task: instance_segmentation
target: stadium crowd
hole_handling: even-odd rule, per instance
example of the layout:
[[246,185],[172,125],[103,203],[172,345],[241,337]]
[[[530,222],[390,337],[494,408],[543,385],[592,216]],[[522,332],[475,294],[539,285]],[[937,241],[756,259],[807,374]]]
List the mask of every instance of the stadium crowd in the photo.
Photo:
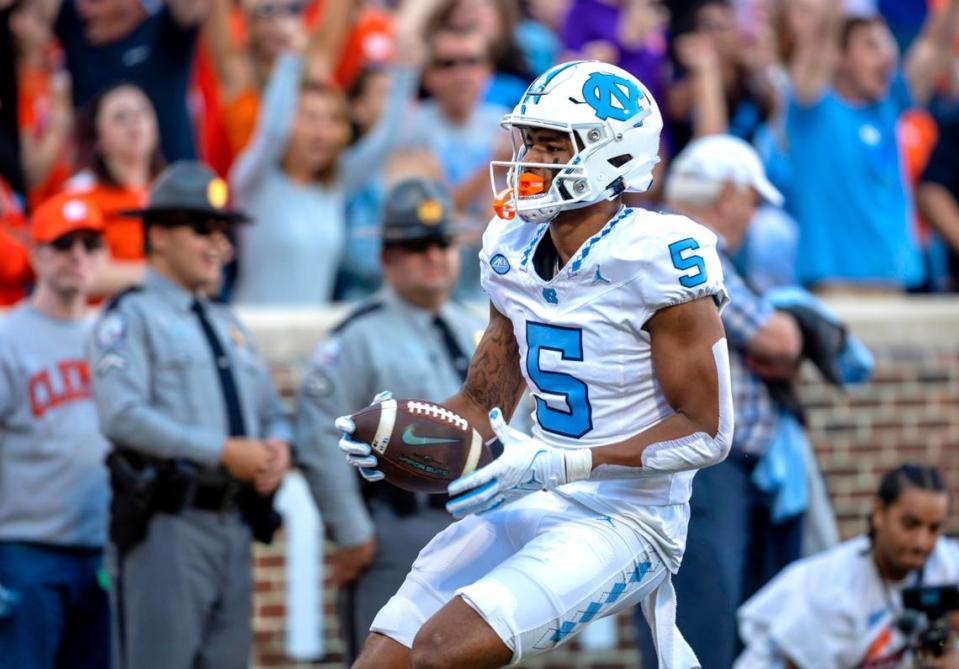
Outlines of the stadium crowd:
[[[229,181],[234,202],[255,218],[241,234],[219,298],[235,303],[317,306],[368,296],[380,286],[375,223],[385,185],[415,174],[439,179],[449,187],[463,234],[463,258],[473,258],[490,210],[488,160],[508,157],[510,141],[498,124],[535,76],[555,62],[591,57],[620,65],[646,83],[665,116],[661,170],[694,137],[726,132],[753,143],[785,201],[761,210],[737,261],[762,288],[796,282],[820,290],[940,292],[956,289],[959,225],[953,152],[957,90],[954,53],[955,3],[796,0],[621,0],[418,2],[401,11],[395,2],[277,1],[132,2],[4,2],[0,22],[4,45],[0,147],[3,258],[0,273],[1,302],[14,304],[31,286],[24,232],[31,210],[58,191],[84,192],[104,213],[109,257],[94,293],[108,297],[141,278],[143,257],[139,226],[114,214],[141,204],[163,163],[198,157]],[[481,300],[475,262],[465,263],[456,295]],[[662,206],[659,185],[642,200],[649,206]]]
[[[682,608],[707,583],[678,581],[680,625],[706,667],[729,667],[744,648],[739,667],[784,666],[763,659],[762,611],[802,573],[792,567],[736,618],[734,611],[802,553],[802,512],[829,503],[813,494],[789,512],[773,506],[754,469],[777,439],[802,441],[801,414],[792,388],[803,344],[818,333],[779,290],[800,286],[813,295],[959,292],[959,0],[237,0],[0,0],[0,308],[0,419],[0,626],[17,604],[14,570],[37,558],[21,546],[52,543],[69,550],[78,590],[70,605],[89,612],[85,638],[105,638],[108,605],[100,593],[83,591],[83,573],[98,573],[107,524],[107,443],[93,424],[110,412],[94,409],[87,386],[92,375],[132,372],[133,365],[111,351],[130,323],[95,330],[97,368],[86,371],[87,306],[103,309],[139,285],[147,288],[128,305],[157,289],[157,262],[176,269],[175,217],[147,224],[178,165],[197,170],[209,205],[251,218],[243,225],[208,225],[202,234],[220,279],[201,283],[212,304],[320,308],[343,301],[361,304],[417,280],[408,255],[440,254],[452,269],[428,303],[485,302],[477,257],[494,202],[489,161],[509,160],[515,140],[499,123],[537,76],[556,63],[589,58],[616,64],[641,79],[658,102],[665,124],[653,188],[627,197],[631,205],[687,213],[718,233],[733,306],[723,316],[733,354],[736,431],[731,459],[696,478],[689,546],[728,548],[729,564],[704,566],[729,579],[728,590]],[[359,520],[343,531],[333,518],[337,579],[348,585],[374,560],[372,518],[383,517],[384,494],[373,501],[357,482],[326,507]],[[15,476],[34,424],[59,405],[81,398],[91,405],[40,430],[40,438],[82,439],[90,471],[74,478]],[[383,239],[383,215],[396,185],[413,181],[443,189],[442,232]],[[872,520],[890,551],[909,543],[893,527],[907,489],[944,499],[944,487],[935,470],[908,467],[891,473]],[[260,456],[269,475],[247,473],[239,459],[220,459],[230,473],[270,495],[289,456],[309,473],[324,467],[296,454],[297,431],[278,416]],[[314,393],[314,437],[352,407],[333,403],[323,365],[335,360],[336,334],[318,349],[298,396],[299,414]],[[29,403],[21,408],[7,388],[42,355],[29,347],[39,342],[74,366],[58,366],[63,382],[29,378]],[[83,499],[71,516],[39,523],[16,499],[50,493]],[[462,353],[438,315],[415,345],[453,351],[444,389],[462,379]],[[743,491],[739,515],[696,521],[698,507],[713,510],[731,487]],[[959,579],[959,550],[936,548],[936,574]],[[931,541],[916,549],[931,555],[942,524],[929,517],[924,498],[915,503]],[[836,528],[826,521],[811,530],[819,549],[836,545]],[[223,314],[223,331],[242,343],[248,335]],[[394,297],[379,319],[410,310]],[[356,374],[357,395],[381,380],[373,369],[370,382]],[[189,366],[189,353],[170,350],[170,365]],[[106,666],[102,647],[78,666]],[[839,666],[791,655],[796,667]],[[404,500],[427,515],[439,512],[423,500]],[[409,206],[421,224],[432,216],[415,202]],[[69,420],[94,429],[64,435]],[[902,581],[900,564],[878,579]],[[309,481],[322,508],[323,481]],[[765,367],[756,360],[767,354],[780,364]],[[385,601],[395,583],[374,593]],[[746,548],[764,541],[765,554]],[[468,333],[455,335],[470,350]],[[193,342],[205,355],[207,340]]]

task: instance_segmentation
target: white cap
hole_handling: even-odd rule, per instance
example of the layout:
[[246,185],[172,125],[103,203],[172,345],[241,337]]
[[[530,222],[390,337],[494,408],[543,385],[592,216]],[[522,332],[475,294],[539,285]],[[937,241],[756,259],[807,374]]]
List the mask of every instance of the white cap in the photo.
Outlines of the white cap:
[[763,200],[777,206],[783,205],[783,197],[779,190],[768,180],[758,154],[748,143],[739,138],[729,135],[721,134],[702,137],[690,142],[671,163],[669,178],[683,177],[687,179],[699,179],[712,182],[732,182],[739,185],[753,187]]
[[845,16],[868,18],[877,17],[880,15],[876,0],[843,0],[842,5]]

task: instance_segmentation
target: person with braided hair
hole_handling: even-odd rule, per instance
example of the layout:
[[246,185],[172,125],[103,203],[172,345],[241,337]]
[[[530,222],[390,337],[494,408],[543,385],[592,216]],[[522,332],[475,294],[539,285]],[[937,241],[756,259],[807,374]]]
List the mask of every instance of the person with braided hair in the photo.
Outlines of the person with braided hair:
[[[941,535],[949,509],[949,497],[940,472],[934,467],[906,462],[883,475],[869,519],[868,531],[825,552],[794,562],[739,609],[740,634],[747,647],[734,665],[736,669],[833,667],[842,668],[912,667],[913,659],[908,637],[899,624],[904,615],[902,592],[906,587],[953,584],[959,581],[959,543]],[[959,650],[947,648],[933,666],[945,669],[959,666]]]

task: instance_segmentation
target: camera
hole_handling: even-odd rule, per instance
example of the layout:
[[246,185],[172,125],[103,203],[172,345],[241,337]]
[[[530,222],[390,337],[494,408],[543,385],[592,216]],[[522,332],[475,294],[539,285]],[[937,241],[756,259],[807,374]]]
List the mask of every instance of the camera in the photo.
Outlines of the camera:
[[952,647],[951,642],[953,635],[947,619],[949,613],[959,610],[959,584],[933,586],[915,586],[904,589],[902,594],[904,611],[898,622],[898,628],[909,638],[909,647],[913,653],[915,666],[922,669],[928,666],[931,661],[943,655]]

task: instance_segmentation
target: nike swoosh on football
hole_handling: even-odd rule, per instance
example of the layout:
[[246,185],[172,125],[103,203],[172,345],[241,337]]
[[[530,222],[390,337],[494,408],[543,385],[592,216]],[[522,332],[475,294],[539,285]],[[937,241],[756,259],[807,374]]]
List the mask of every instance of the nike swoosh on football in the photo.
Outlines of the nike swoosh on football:
[[402,434],[401,438],[402,442],[408,445],[418,446],[438,444],[455,443],[460,441],[460,439],[454,438],[422,437],[414,434],[412,425],[408,425]]

